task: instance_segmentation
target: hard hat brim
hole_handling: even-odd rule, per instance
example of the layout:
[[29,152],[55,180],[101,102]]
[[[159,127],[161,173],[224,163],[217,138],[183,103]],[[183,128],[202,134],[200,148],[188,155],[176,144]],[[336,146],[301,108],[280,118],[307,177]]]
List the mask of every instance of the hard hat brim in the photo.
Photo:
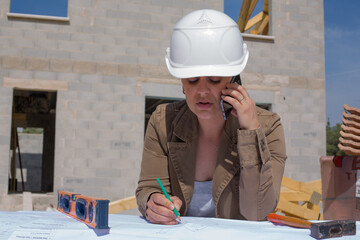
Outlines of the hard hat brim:
[[234,76],[240,74],[244,69],[247,63],[248,58],[249,56],[249,52],[247,51],[241,64],[233,65],[208,65],[187,67],[183,67],[179,68],[173,67],[168,56],[166,54],[165,59],[165,60],[169,73],[176,78],[188,78],[204,76],[224,76],[222,77]]

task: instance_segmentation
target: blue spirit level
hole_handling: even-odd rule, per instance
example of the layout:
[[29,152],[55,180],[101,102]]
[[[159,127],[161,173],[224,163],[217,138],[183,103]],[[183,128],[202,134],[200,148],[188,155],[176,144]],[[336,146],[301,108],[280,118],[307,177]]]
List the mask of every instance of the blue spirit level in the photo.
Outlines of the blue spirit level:
[[57,210],[69,215],[74,218],[84,223],[93,228],[98,229],[108,229],[108,218],[109,200],[105,199],[101,199],[63,191],[58,191],[58,205]]

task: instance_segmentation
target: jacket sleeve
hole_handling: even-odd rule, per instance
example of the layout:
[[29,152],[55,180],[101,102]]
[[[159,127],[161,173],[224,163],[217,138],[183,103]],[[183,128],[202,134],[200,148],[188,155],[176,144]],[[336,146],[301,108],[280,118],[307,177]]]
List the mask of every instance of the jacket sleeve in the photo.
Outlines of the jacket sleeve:
[[261,121],[261,126],[255,130],[238,130],[238,150],[240,163],[239,196],[240,212],[247,220],[265,220],[268,214],[276,209],[280,194],[281,183],[283,175],[286,157],[284,133],[278,114],[267,115],[266,121]]
[[170,186],[168,168],[168,158],[164,146],[162,140],[164,140],[164,136],[163,138],[159,137],[165,134],[160,132],[159,124],[163,124],[161,117],[165,115],[160,113],[165,110],[162,106],[158,106],[156,110],[150,118],[147,128],[145,136],[141,168],[138,184],[136,191],[136,198],[139,210],[144,217],[146,214],[146,205],[149,198],[152,194],[157,192],[161,194],[161,190],[157,183],[156,178],[160,178],[166,190],[169,192]]

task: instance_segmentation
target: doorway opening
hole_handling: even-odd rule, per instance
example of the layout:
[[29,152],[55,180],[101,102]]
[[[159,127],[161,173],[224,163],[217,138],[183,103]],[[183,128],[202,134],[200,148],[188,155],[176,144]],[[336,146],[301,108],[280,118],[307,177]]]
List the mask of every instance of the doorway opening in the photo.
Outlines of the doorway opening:
[[38,91],[14,89],[13,96],[12,124],[11,129],[10,158],[9,181],[8,193],[18,193],[26,191],[37,193],[53,192],[54,165],[55,129],[56,103],[57,92],[53,91]]

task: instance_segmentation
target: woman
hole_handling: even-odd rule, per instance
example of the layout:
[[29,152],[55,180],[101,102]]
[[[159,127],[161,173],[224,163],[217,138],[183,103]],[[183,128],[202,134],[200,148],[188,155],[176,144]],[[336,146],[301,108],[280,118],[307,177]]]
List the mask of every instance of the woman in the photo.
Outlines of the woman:
[[[165,224],[178,224],[173,210],[174,206],[182,215],[254,220],[264,220],[268,214],[274,210],[279,199],[281,182],[286,158],[283,128],[277,115],[257,107],[244,87],[236,83],[230,83],[232,78],[240,74],[245,66],[249,55],[236,23],[226,15],[214,10],[200,10],[191,13],[182,18],[174,28],[170,47],[165,58],[168,69],[173,76],[181,79],[186,101],[165,105],[160,105],[152,115],[146,132],[140,177],[136,195],[140,212],[152,223]],[[232,105],[231,114],[224,118],[221,106],[221,99]],[[171,197],[172,202],[166,199],[155,178],[160,179]]]

